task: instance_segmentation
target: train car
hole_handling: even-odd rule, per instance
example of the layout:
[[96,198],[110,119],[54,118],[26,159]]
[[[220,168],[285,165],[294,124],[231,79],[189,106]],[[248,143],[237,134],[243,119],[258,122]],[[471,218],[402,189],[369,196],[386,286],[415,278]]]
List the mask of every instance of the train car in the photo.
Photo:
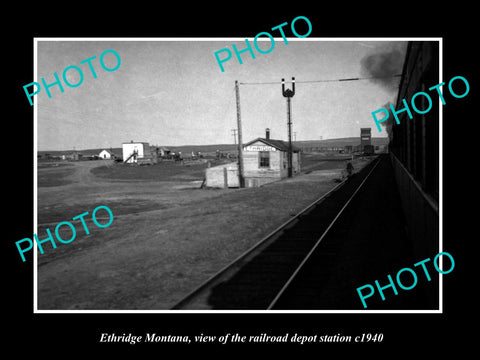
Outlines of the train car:
[[[439,104],[440,99],[436,93],[428,90],[439,83],[439,41],[414,41],[408,43],[396,104],[396,109],[400,122],[393,121],[387,129],[390,138],[389,151],[408,229],[408,234],[414,246],[414,256],[419,259],[430,257],[439,252],[439,129],[440,125]],[[423,114],[411,110],[412,119],[406,111],[400,111],[405,108],[404,98],[410,105],[412,96],[420,91],[431,94],[432,104],[430,111]],[[424,104],[418,99],[418,107],[425,110],[428,106],[423,96]],[[438,295],[432,288],[432,299]]]

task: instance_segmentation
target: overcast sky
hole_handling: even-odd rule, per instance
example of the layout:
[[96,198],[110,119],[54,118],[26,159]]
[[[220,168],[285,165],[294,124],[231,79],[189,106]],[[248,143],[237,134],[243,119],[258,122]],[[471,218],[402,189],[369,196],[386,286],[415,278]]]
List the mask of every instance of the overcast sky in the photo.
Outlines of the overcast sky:
[[[370,76],[364,66],[366,57],[389,53],[395,55],[396,62],[389,71],[397,73],[401,71],[406,43],[397,41],[337,41],[307,38],[303,40],[290,37],[286,45],[282,38],[276,38],[274,50],[267,54],[255,53],[255,60],[247,53],[242,54],[243,64],[239,64],[234,55],[224,64],[225,72],[221,72],[214,56],[214,51],[237,44],[238,49],[245,48],[244,39],[171,41],[161,40],[135,41],[56,41],[37,39],[37,83],[43,76],[48,84],[54,82],[54,71],[62,78],[63,69],[70,65],[79,66],[83,71],[84,79],[80,86],[72,88],[65,85],[63,94],[56,85],[50,89],[53,98],[48,98],[44,89],[35,97],[38,114],[37,119],[38,150],[56,150],[121,147],[122,142],[133,140],[162,146],[233,143],[232,129],[237,128],[234,82],[280,82],[282,77],[289,81],[293,75],[297,82],[295,95],[292,101],[292,121],[297,140],[312,140],[358,136],[362,127],[372,127],[372,136],[386,136],[386,132],[379,133],[371,116],[371,112],[396,99],[397,77],[393,86],[368,80],[345,82],[324,82],[302,83],[302,81],[323,80]],[[245,142],[264,135],[266,126],[271,129],[271,138],[287,140],[286,102],[281,93],[281,84],[240,85],[243,138]],[[120,55],[121,65],[115,72],[104,71],[99,63],[100,54],[110,48]],[[79,62],[95,55],[93,66],[98,77],[94,79],[87,65]],[[105,62],[110,68],[116,65],[116,58],[110,53],[105,56]],[[75,70],[69,70],[66,77],[74,84],[79,80]],[[270,41],[259,44],[262,49],[269,49]]]

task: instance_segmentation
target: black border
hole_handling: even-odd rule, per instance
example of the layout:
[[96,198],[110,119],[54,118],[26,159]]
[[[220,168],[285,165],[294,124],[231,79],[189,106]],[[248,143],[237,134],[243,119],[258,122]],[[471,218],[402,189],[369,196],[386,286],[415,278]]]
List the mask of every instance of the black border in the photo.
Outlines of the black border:
[[[459,209],[466,211],[459,199],[463,180],[457,177],[460,166],[468,173],[468,165],[456,156],[465,146],[465,139],[456,136],[474,121],[472,105],[476,91],[473,74],[476,45],[473,37],[475,21],[469,21],[469,13],[476,14],[475,8],[458,10],[438,8],[421,10],[417,5],[398,3],[376,7],[372,4],[356,4],[344,3],[334,9],[331,4],[316,3],[311,9],[295,9],[289,4],[276,3],[266,7],[266,12],[245,3],[200,4],[198,10],[186,3],[178,10],[164,4],[143,4],[133,8],[131,4],[111,3],[102,10],[97,6],[85,4],[75,10],[37,5],[21,10],[14,21],[2,24],[7,43],[3,58],[7,84],[5,89],[7,116],[4,120],[7,149],[15,149],[13,154],[9,151],[3,163],[4,188],[8,199],[8,210],[4,212],[4,256],[7,260],[4,272],[7,283],[4,310],[8,319],[6,345],[17,351],[25,351],[25,344],[34,351],[67,356],[77,354],[96,354],[99,350],[112,354],[116,349],[126,354],[143,350],[164,356],[175,356],[181,352],[193,350],[197,356],[204,352],[225,350],[237,353],[246,348],[255,351],[261,348],[283,351],[290,347],[302,357],[302,349],[321,352],[342,348],[387,354],[417,355],[421,348],[432,354],[467,346],[474,330],[468,328],[469,311],[475,312],[474,296],[468,290],[473,284],[472,273],[467,270],[466,254],[475,240],[466,227],[451,226]],[[20,261],[14,242],[33,234],[33,109],[26,101],[22,86],[33,80],[33,37],[249,37],[301,15],[308,17],[313,26],[312,37],[442,37],[444,80],[460,74],[469,80],[471,88],[468,96],[444,106],[443,219],[444,249],[454,256],[456,263],[454,271],[444,277],[444,314],[33,314],[33,263],[31,255],[24,264]],[[238,333],[244,335],[297,333],[359,335],[367,332],[384,334],[383,343],[286,345],[280,344],[186,345],[172,344],[101,344],[97,341],[102,332],[129,333],[143,335],[148,332],[184,335]],[[175,353],[162,353],[169,349]],[[71,351],[59,351],[65,347]]]

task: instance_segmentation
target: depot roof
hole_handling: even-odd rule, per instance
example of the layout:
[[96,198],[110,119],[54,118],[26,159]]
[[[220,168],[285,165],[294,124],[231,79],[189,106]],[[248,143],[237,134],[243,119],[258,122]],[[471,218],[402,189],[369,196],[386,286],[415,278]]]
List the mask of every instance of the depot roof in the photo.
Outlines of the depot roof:
[[[252,144],[259,141],[264,143],[281,151],[288,151],[288,142],[281,140],[270,139],[262,138],[257,138],[243,145],[244,147]],[[292,145],[292,151],[294,152],[298,152],[301,150],[297,147]]]

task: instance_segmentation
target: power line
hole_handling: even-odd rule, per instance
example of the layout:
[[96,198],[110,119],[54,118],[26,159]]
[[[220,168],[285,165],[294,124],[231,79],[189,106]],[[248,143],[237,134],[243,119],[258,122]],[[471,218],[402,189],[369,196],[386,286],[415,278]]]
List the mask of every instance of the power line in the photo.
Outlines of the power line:
[[[395,75],[388,76],[382,77],[357,77],[351,78],[329,79],[311,80],[297,81],[294,82],[298,83],[315,83],[338,82],[357,81],[362,80],[383,79],[396,77],[400,77],[401,75],[402,74],[397,74]],[[273,81],[275,82],[239,82],[240,85],[264,85],[277,84],[281,84],[281,82],[277,81]]]

